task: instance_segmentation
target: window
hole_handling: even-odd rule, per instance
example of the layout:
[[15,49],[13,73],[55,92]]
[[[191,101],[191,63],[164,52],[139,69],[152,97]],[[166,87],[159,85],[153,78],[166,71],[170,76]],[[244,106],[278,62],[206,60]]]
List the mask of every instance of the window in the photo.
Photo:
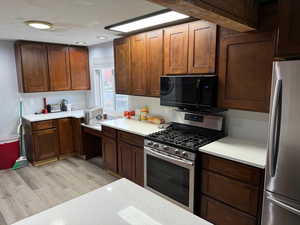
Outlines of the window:
[[95,69],[95,75],[99,77],[99,79],[95,79],[100,81],[100,83],[99,87],[100,91],[100,104],[103,108],[104,111],[110,113],[115,113],[115,112],[119,113],[128,110],[128,96],[126,95],[120,95],[115,93],[115,84],[114,69],[112,68],[102,68],[100,69]]

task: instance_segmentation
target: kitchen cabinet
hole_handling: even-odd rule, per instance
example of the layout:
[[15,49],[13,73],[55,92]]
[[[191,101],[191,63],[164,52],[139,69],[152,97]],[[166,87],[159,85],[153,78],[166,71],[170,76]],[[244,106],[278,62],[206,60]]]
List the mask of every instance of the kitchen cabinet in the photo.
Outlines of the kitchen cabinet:
[[143,33],[141,34],[135,35],[131,37],[131,89],[130,93],[133,95],[142,95],[142,96],[146,94],[146,35],[147,34]]
[[73,140],[74,146],[74,151],[78,156],[83,157],[84,153],[83,152],[83,146],[82,133],[81,124],[83,121],[83,119],[79,118],[72,118]]
[[122,39],[118,39],[114,40],[114,53],[115,65],[116,93],[119,94],[130,94],[131,86],[130,88],[131,80],[131,67],[130,38],[120,38]]
[[147,32],[146,35],[146,50],[147,58],[146,65],[147,73],[146,77],[147,81],[147,96],[155,97],[159,97],[160,95],[160,78],[163,74],[163,30],[154,30],[156,31]]
[[215,73],[215,65],[216,49],[216,45],[217,25],[202,20],[197,22],[189,23],[189,44],[188,51],[189,49],[188,58],[188,74],[204,74]]
[[71,46],[73,47],[69,47],[70,68],[71,80],[71,89],[74,90],[89,90],[90,88],[90,83],[89,62],[89,56],[88,49],[85,47]]
[[24,119],[23,122],[25,133],[24,138],[25,136],[25,145],[27,157],[30,162],[35,166],[43,164],[49,162],[58,160],[59,150],[59,142],[57,133],[56,122],[53,120],[49,120],[37,122],[32,123]]
[[124,177],[131,180],[136,183],[142,186],[144,185],[144,151],[143,146],[144,142],[144,138],[140,136],[121,131],[118,131],[118,158],[119,174]]
[[65,156],[71,155],[75,153],[73,139],[73,132],[72,119],[70,118],[62,118],[64,119],[59,119],[57,120],[57,124],[59,140],[59,146],[60,152],[59,157],[62,158],[67,157]]
[[15,49],[16,63],[17,67],[18,79],[20,91],[27,93],[32,92],[44,92],[49,90],[49,80],[48,67],[47,52],[47,48],[45,44],[41,43],[29,42],[24,42],[20,41],[16,42]]
[[219,72],[219,107],[265,112],[269,112],[269,108],[271,88],[273,50],[272,33],[246,33],[244,34],[240,34],[223,36],[220,41]]
[[15,45],[16,57],[16,62],[18,77],[19,88],[21,92],[29,93],[34,92],[60,91],[75,90],[86,90],[90,89],[90,81],[88,55],[88,49],[84,47],[61,45],[56,44],[21,41],[17,41]]
[[201,160],[202,169],[201,172],[201,194],[198,201],[202,204],[201,205],[197,214],[208,221],[217,225],[227,225],[231,224],[248,225],[260,224],[261,210],[262,205],[264,170],[245,165],[225,159],[220,158],[202,153]]
[[300,31],[299,27],[300,15],[299,13],[300,9],[300,0],[279,0],[279,7],[278,5],[279,13],[279,26],[277,36],[275,56],[279,58],[287,58],[300,56]]
[[164,29],[164,74],[186,74],[188,69],[188,31],[189,25],[187,24],[181,24],[183,25],[179,25],[170,27]]
[[61,91],[70,90],[71,88],[71,83],[69,57],[69,51],[67,46],[61,45],[57,45],[49,44],[47,45],[48,55],[49,70],[50,90],[53,91]]
[[113,139],[108,137],[102,136],[102,147],[104,164],[106,168],[113,172],[117,173],[118,171],[118,166],[117,145],[116,140]]

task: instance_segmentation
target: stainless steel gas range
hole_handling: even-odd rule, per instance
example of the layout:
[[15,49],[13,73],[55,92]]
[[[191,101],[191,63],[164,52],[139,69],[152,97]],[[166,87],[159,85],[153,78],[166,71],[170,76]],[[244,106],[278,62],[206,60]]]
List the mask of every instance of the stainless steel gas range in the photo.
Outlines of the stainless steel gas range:
[[167,199],[192,212],[194,211],[194,199],[195,179],[197,179],[197,175],[196,171],[198,159],[197,158],[198,148],[220,138],[224,137],[224,132],[222,131],[198,127],[176,123],[172,123],[166,130],[155,133],[145,137],[144,152],[144,158],[145,188],[162,196]]

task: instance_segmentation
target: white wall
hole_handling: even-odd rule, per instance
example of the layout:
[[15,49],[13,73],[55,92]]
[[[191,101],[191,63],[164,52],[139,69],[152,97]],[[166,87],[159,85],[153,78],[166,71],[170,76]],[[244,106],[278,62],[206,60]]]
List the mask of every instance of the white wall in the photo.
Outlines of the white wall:
[[49,103],[57,103],[64,98],[68,100],[72,103],[74,109],[79,109],[86,108],[86,91],[58,92],[36,93],[24,94],[20,94],[18,89],[14,50],[14,41],[5,41],[1,40],[0,43],[0,112],[0,141],[8,139],[17,135],[16,131],[19,117],[19,106],[18,108],[19,99],[22,98],[24,105],[24,114],[31,114],[35,112],[39,112],[43,106],[43,102],[42,98],[47,97]]
[[[255,140],[266,143],[267,139],[268,127],[268,114],[264,113],[259,113],[247,111],[235,110],[229,110],[223,114],[225,118],[226,131],[230,137],[243,138],[253,140]],[[129,108],[133,110],[140,108],[144,106],[148,106],[151,114],[163,116],[167,121],[171,121],[184,122],[183,117],[184,113],[178,112],[172,107],[168,107],[160,106],[159,98],[143,97],[133,96],[129,96]],[[90,48],[90,61],[91,67],[102,67],[109,66],[113,65],[114,60],[113,55],[113,42],[109,42],[104,44],[92,46]],[[89,103],[93,105],[97,97],[98,93],[95,89],[95,83],[94,85],[94,91],[91,95],[90,101]],[[93,82],[99,82],[94,79]]]
[[14,54],[14,47],[13,42],[5,41],[0,41],[0,141],[16,136],[17,124],[19,112],[18,107],[18,98],[17,83],[16,68]]

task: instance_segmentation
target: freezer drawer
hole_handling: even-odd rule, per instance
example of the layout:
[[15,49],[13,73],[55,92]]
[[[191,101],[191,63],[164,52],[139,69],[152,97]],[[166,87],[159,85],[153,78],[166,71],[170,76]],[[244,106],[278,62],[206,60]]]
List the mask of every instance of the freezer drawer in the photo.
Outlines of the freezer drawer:
[[262,220],[261,224],[264,225],[299,225],[300,223],[300,209],[299,211],[300,206],[296,207],[296,203],[292,203],[288,204],[272,194],[267,192],[265,192],[263,211],[262,216]]

